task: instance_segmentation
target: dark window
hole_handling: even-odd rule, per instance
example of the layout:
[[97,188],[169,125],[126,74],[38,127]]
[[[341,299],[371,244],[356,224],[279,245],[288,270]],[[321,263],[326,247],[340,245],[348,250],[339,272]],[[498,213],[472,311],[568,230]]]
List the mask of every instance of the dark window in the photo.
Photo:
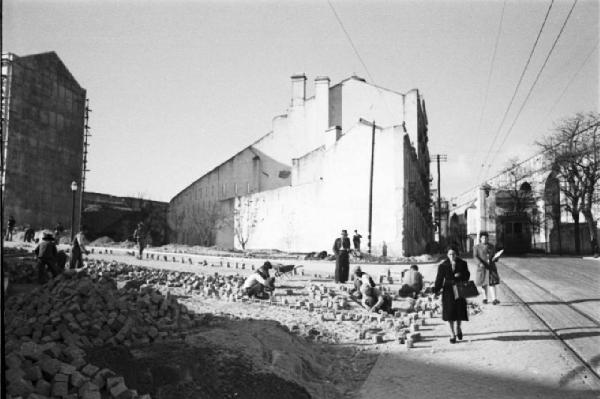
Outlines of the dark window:
[[514,226],[514,233],[517,234],[521,234],[522,232],[522,223],[515,223]]

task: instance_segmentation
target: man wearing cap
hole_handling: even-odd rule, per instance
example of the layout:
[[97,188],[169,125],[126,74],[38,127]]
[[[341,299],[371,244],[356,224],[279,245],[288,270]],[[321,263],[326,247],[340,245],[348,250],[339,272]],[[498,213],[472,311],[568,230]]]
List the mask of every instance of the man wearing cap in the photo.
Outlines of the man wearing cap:
[[37,263],[38,279],[39,284],[44,284],[47,280],[47,275],[46,266],[55,278],[59,273],[57,265],[57,248],[54,242],[54,238],[50,232],[45,232],[40,243],[35,247],[34,252],[38,259]]
[[348,280],[349,274],[349,252],[351,248],[350,240],[348,237],[347,230],[341,230],[341,237],[339,237],[334,241],[333,250],[336,256],[335,283],[344,283]]
[[350,291],[350,295],[356,292],[358,300],[362,298],[361,287],[366,286],[375,287],[375,283],[370,275],[362,271],[361,267],[357,265],[353,270],[354,282],[354,288]]
[[255,297],[259,299],[268,299],[269,295],[266,291],[272,291],[275,287],[274,283],[275,279],[274,277],[270,277],[268,270],[273,268],[269,261],[267,261],[246,279],[242,287],[243,292],[249,297]]

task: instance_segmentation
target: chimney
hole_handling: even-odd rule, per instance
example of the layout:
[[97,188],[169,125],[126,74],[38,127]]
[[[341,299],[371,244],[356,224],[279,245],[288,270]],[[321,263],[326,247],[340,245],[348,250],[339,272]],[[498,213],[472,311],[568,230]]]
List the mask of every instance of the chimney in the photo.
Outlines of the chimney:
[[329,92],[330,78],[323,76],[315,78],[315,126],[317,135],[323,134],[329,127]]
[[295,75],[291,76],[292,82],[292,107],[299,106],[303,106],[305,101],[306,93],[306,78],[305,74]]
[[333,145],[337,142],[341,136],[341,127],[339,126],[334,126],[326,130],[325,135],[326,133],[326,138],[325,143],[326,147],[329,147]]

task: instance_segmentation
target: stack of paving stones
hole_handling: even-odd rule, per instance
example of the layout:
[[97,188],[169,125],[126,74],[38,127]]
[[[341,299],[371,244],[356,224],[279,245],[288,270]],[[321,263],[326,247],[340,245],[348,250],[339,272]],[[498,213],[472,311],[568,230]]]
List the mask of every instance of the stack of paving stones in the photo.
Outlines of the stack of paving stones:
[[93,399],[108,398],[149,398],[149,395],[138,395],[136,391],[127,388],[123,379],[108,369],[101,369],[86,362],[84,349],[88,347],[110,345],[136,346],[157,342],[183,339],[190,328],[201,323],[204,315],[194,315],[169,295],[163,295],[151,286],[143,285],[136,289],[118,289],[114,280],[100,273],[81,271],[64,273],[28,295],[21,295],[10,298],[6,304],[6,366],[8,398],[39,399],[52,397]]

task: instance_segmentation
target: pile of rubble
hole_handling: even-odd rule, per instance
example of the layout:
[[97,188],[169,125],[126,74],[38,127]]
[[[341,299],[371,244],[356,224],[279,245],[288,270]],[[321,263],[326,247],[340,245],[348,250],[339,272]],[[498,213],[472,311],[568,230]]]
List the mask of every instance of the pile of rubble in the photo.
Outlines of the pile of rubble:
[[100,398],[103,391],[114,398],[134,398],[139,396],[134,390],[127,389],[122,379],[109,370],[102,370],[86,362],[83,348],[110,344],[131,346],[184,338],[190,328],[202,322],[202,316],[189,313],[186,308],[169,295],[163,295],[151,286],[144,286],[134,289],[118,290],[115,281],[98,273],[79,272],[65,272],[29,295],[21,295],[10,298],[6,304],[6,334],[8,394],[14,397],[37,399],[53,396],[69,398]]

